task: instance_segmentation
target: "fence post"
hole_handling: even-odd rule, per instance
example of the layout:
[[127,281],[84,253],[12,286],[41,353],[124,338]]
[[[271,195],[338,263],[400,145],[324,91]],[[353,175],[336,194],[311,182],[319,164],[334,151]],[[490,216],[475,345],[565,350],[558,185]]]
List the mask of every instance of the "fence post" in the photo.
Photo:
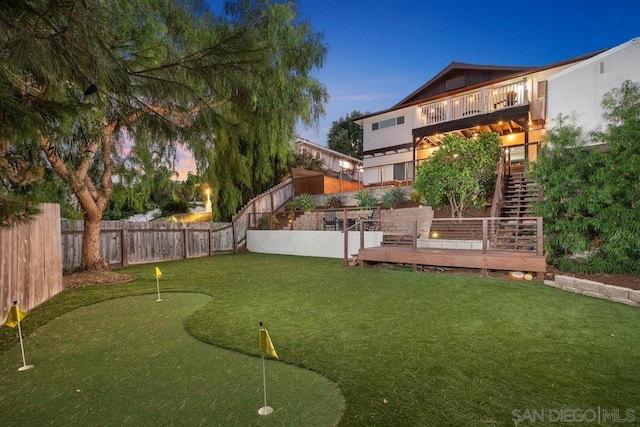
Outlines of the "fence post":
[[121,250],[122,262],[122,266],[125,267],[128,265],[128,233],[127,224],[122,222],[121,223]]
[[184,224],[183,227],[183,232],[184,252],[184,258],[187,259],[188,257],[188,230],[186,224]]
[[237,235],[236,228],[236,220],[232,218],[232,233],[233,249],[234,253],[237,253],[238,249],[236,248],[238,248],[236,236]]
[[212,256],[213,252],[213,233],[211,227],[211,223],[209,226],[208,232],[209,250],[209,256]]

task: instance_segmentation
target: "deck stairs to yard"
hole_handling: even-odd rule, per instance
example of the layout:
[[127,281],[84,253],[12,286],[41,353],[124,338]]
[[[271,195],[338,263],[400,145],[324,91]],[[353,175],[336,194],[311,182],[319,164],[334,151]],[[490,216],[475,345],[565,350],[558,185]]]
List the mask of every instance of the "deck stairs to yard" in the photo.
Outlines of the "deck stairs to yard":
[[498,226],[493,243],[494,249],[529,250],[534,251],[536,247],[536,232],[535,221],[526,219],[532,215],[532,207],[533,203],[538,197],[538,185],[526,178],[523,171],[513,171],[505,177],[505,183],[503,191],[503,202],[500,216],[504,218],[509,218],[512,220],[501,221]]
[[382,246],[413,246],[413,237],[411,234],[389,233],[384,233],[382,243],[381,241]]
[[[529,218],[532,214],[532,203],[538,196],[538,186],[533,182],[526,179],[522,170],[518,171],[513,171],[505,176],[502,207],[499,214],[501,220],[490,226],[491,242],[491,248],[501,250],[529,250],[534,251],[536,247],[536,231],[535,220]],[[462,222],[454,221],[440,221],[432,223],[431,234],[432,238],[456,240],[482,240],[482,227],[481,220],[475,221],[469,218]]]

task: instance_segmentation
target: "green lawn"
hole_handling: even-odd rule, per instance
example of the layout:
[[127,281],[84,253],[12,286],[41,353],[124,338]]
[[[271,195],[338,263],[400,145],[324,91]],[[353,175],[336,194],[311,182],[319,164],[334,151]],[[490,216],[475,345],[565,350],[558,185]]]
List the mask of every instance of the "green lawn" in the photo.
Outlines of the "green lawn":
[[[567,293],[535,283],[374,269],[342,268],[340,260],[247,254],[163,263],[162,291],[194,291],[211,297],[191,296],[177,316],[183,317],[186,330],[203,342],[257,356],[257,326],[264,320],[282,362],[270,362],[267,367],[297,365],[319,373],[337,383],[347,403],[344,409],[334,387],[312,374],[307,380],[320,386],[320,392],[299,392],[305,369],[275,375],[283,378],[270,388],[270,401],[280,419],[253,415],[261,405],[260,377],[246,376],[252,394],[224,392],[229,405],[228,414],[208,396],[194,398],[202,389],[175,390],[170,384],[180,374],[167,368],[161,380],[145,379],[149,389],[161,390],[166,406],[144,394],[127,400],[113,398],[116,388],[96,389],[93,394],[105,405],[103,410],[143,417],[154,415],[167,424],[180,424],[209,415],[216,425],[242,424],[236,417],[245,410],[252,416],[244,424],[285,425],[331,424],[332,417],[344,410],[340,425],[441,426],[514,426],[513,414],[545,413],[545,422],[562,411],[566,421],[599,410],[618,411],[622,420],[630,413],[640,422],[640,372],[637,368],[640,354],[640,309]],[[110,331],[126,329],[133,335],[147,335],[161,325],[172,323],[171,340],[182,333],[181,323],[162,310],[183,294],[168,293],[156,304],[153,265],[123,269],[141,278],[128,284],[69,290],[31,312],[24,322],[27,350],[36,357],[40,346],[48,348],[37,356],[36,368],[62,357],[64,344],[47,330],[57,328],[60,338],[78,340],[73,328],[55,325],[63,321],[95,333],[92,342],[102,343],[111,339]],[[19,350],[9,328],[2,327],[0,337],[3,384],[0,388],[0,412],[17,416],[14,394],[36,406],[43,400],[56,398],[57,393],[35,391],[32,371],[18,373]],[[130,300],[148,306],[151,327],[120,320],[116,314],[98,323],[90,321],[95,313]],[[108,366],[115,378],[121,378],[123,370],[135,370],[134,377],[144,374],[150,357],[141,355],[128,362],[121,360]],[[208,388],[239,389],[241,381],[226,377],[227,371],[217,371],[208,378]],[[189,349],[180,365],[201,373],[207,357]],[[72,360],[89,371],[99,357],[77,351]],[[313,407],[314,418],[306,424],[296,411],[323,398],[322,409]],[[89,306],[95,301],[136,294],[148,295]],[[174,407],[181,399],[187,401],[187,408],[177,412]],[[241,360],[228,366],[240,369],[244,357],[224,351]],[[53,376],[51,390],[67,379]],[[63,399],[64,405],[73,405],[76,395]],[[220,351],[210,346],[198,345],[205,352]],[[3,378],[11,374],[10,394]],[[622,425],[609,419],[599,425]],[[247,358],[255,366],[259,366],[260,358]],[[525,420],[518,425],[535,425]]]

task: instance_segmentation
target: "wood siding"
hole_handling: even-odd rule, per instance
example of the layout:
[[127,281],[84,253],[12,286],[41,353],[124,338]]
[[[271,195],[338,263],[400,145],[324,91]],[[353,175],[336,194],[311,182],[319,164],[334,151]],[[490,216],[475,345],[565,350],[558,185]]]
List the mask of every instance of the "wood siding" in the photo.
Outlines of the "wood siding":
[[0,319],[5,320],[13,301],[18,301],[21,310],[27,311],[51,298],[63,290],[62,274],[60,228],[60,210],[58,204],[41,204],[42,213],[30,223],[0,230]]
[[364,187],[362,183],[343,180],[337,178],[321,175],[296,178],[294,181],[294,192],[295,196],[302,194],[308,194],[312,195],[319,194],[332,194],[344,192],[356,191]]

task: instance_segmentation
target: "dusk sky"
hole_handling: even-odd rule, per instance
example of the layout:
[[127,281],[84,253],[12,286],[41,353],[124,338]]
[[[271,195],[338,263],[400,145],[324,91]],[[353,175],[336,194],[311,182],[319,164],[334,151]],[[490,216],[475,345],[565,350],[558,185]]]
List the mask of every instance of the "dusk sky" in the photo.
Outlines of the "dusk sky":
[[581,1],[541,0],[532,2],[498,1],[360,0],[298,0],[298,10],[301,18],[310,21],[314,30],[323,34],[328,51],[325,66],[314,75],[328,88],[330,100],[326,105],[326,115],[316,129],[298,128],[298,135],[320,145],[327,145],[327,134],[331,124],[353,111],[374,112],[389,108],[429,80],[453,61],[489,65],[530,66],[545,65],[618,45],[640,36],[640,0]]

